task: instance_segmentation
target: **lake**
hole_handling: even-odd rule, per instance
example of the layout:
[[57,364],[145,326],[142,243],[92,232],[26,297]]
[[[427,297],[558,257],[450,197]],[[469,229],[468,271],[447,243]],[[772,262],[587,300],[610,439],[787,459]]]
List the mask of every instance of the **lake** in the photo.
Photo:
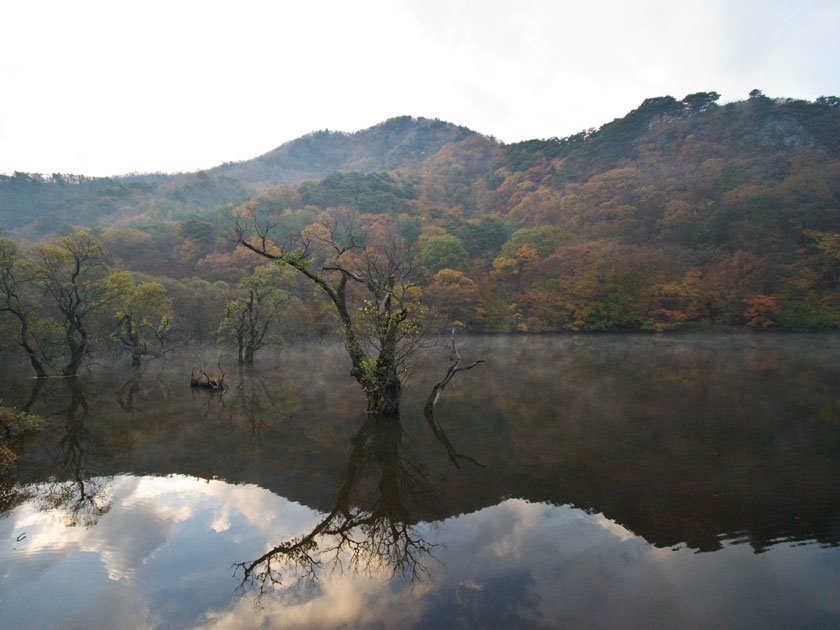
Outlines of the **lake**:
[[[455,377],[428,421],[421,412],[427,396],[448,367],[446,347],[431,348],[407,380],[400,419],[369,418],[340,345],[308,341],[258,355],[255,368],[238,369],[231,355],[214,350],[182,350],[132,370],[127,358],[97,363],[75,380],[50,380],[35,389],[27,366],[5,362],[0,396],[47,418],[46,430],[18,445],[17,485],[0,505],[0,626],[11,628],[325,628],[579,628],[840,627],[840,335],[712,335],[463,336],[457,343],[465,362],[486,362]],[[189,388],[190,371],[200,366],[225,370],[231,387],[223,394]]]

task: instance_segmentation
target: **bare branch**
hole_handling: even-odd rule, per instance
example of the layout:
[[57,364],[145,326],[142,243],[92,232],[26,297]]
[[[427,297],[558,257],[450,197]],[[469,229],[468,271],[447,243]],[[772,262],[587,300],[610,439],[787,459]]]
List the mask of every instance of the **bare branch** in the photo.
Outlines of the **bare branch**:
[[424,415],[435,436],[444,446],[455,468],[459,468],[458,459],[463,459],[481,467],[486,466],[473,458],[458,452],[448,439],[439,423],[434,418],[434,408],[445,388],[458,373],[470,370],[484,362],[483,360],[478,360],[465,367],[460,367],[461,359],[455,343],[456,331],[453,327],[451,335],[450,353],[449,358],[450,363],[443,379],[434,386],[423,410]]

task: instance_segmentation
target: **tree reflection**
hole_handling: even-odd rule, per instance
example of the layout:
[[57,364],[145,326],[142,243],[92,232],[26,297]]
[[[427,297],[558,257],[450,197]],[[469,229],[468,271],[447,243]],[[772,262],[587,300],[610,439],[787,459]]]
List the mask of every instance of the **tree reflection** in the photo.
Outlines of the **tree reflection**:
[[64,417],[63,434],[55,448],[44,445],[53,463],[51,478],[38,488],[38,503],[41,510],[62,510],[67,514],[67,525],[93,526],[110,508],[111,497],[107,494],[112,477],[97,476],[96,462],[103,458],[101,441],[85,427],[85,420],[89,411],[87,400],[81,384],[76,378],[65,380],[69,391],[69,400],[66,407],[60,414]]
[[266,419],[282,417],[286,413],[278,411],[288,407],[287,401],[281,401],[277,395],[273,393],[263,378],[253,370],[240,366],[239,373],[239,382],[236,387],[236,398],[231,405],[231,415],[241,416],[247,426],[252,437],[260,442],[264,432],[273,428],[273,423]]
[[130,414],[137,410],[137,400],[141,392],[141,388],[143,373],[142,367],[136,366],[131,369],[131,375],[118,389],[114,388],[114,398],[119,407],[126,413]]
[[203,388],[192,388],[191,393],[193,400],[200,403],[200,422],[213,421],[220,425],[243,425],[257,444],[261,443],[265,434],[277,428],[277,423],[288,417],[289,410],[297,408],[298,403],[286,395],[275,392],[266,380],[249,367],[239,366],[238,381],[235,385],[222,390]]
[[[244,574],[239,592],[256,586],[258,597],[280,585],[289,577],[317,582],[319,572],[327,562],[335,569],[372,574],[383,570],[390,577],[400,577],[413,583],[422,579],[428,572],[425,561],[432,558],[433,545],[418,532],[416,515],[428,508],[432,494],[421,468],[408,457],[403,446],[403,430],[399,417],[371,415],[351,441],[352,449],[344,482],[338,493],[332,510],[306,534],[283,542],[253,561],[237,564]],[[434,417],[434,408],[445,388],[458,373],[472,369],[483,360],[462,367],[453,332],[449,355],[449,366],[443,379],[434,386],[423,411],[435,438],[442,444],[455,467],[460,468],[459,461],[466,461],[484,467],[475,459],[456,450]]]
[[240,590],[255,586],[261,595],[279,585],[287,578],[316,581],[320,570],[325,563],[340,571],[347,570],[372,574],[381,571],[413,581],[421,579],[428,571],[424,561],[430,558],[434,545],[424,540],[418,531],[413,515],[421,509],[430,497],[422,472],[405,454],[402,443],[403,429],[398,418],[371,415],[351,441],[352,449],[344,482],[339,491],[332,510],[306,534],[281,543],[255,560],[237,565],[244,573]]
[[[8,443],[12,438],[21,437],[0,419],[0,431],[2,435],[0,439],[0,515],[4,514],[29,497],[29,493],[23,490],[17,482],[17,455],[9,447]],[[28,400],[18,409],[25,414],[29,413],[32,407],[37,400],[44,383],[44,379],[35,379]]]

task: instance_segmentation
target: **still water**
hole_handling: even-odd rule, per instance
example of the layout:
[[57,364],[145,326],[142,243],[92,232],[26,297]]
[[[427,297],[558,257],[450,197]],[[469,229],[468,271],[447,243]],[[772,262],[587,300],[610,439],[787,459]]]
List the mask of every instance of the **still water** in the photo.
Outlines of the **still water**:
[[[26,370],[7,363],[0,394],[5,401],[47,417],[46,430],[18,446],[17,484],[0,506],[0,627],[23,628],[455,627],[464,628],[840,627],[840,336],[519,336],[463,337],[458,343],[465,361],[484,359],[487,363],[459,375],[446,390],[430,423],[420,410],[447,366],[446,348],[432,349],[409,377],[400,420],[368,419],[340,346],[317,343],[298,344],[259,358],[255,369],[237,370],[231,357],[212,351],[174,353],[134,371],[123,361],[97,364],[76,381],[51,381],[35,389]],[[223,395],[188,388],[190,370],[201,365],[226,368],[230,387]]]

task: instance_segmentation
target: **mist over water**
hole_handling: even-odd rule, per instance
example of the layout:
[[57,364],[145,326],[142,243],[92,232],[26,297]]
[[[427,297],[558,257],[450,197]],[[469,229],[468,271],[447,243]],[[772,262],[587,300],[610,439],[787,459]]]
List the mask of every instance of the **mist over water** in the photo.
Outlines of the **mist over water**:
[[[216,352],[172,354],[133,371],[125,360],[95,365],[78,380],[51,380],[34,393],[27,371],[5,364],[3,400],[47,417],[45,432],[18,446],[18,486],[1,522],[0,616],[29,626],[107,625],[330,627],[340,625],[403,627],[616,627],[751,625],[825,626],[840,623],[840,551],[840,337],[835,335],[517,336],[459,338],[464,362],[483,358],[487,363],[457,376],[434,411],[452,449],[470,459],[452,459],[421,413],[426,397],[447,368],[446,348],[432,348],[407,382],[400,419],[384,424],[366,418],[364,397],[349,374],[349,361],[338,343],[297,344],[258,358],[254,369],[237,369],[233,360]],[[232,575],[232,565],[252,561],[268,550],[318,531],[319,522],[331,533],[314,535],[317,583],[306,580],[308,564],[281,554],[274,562],[283,579],[254,609],[255,583],[236,596],[243,574]],[[230,386],[224,394],[189,389],[189,372],[200,363],[225,369]],[[398,564],[387,544],[422,543],[416,564]],[[44,592],[61,592],[75,603],[70,609],[38,603]],[[347,532],[361,547],[338,544]],[[403,538],[376,538],[396,528]]]

